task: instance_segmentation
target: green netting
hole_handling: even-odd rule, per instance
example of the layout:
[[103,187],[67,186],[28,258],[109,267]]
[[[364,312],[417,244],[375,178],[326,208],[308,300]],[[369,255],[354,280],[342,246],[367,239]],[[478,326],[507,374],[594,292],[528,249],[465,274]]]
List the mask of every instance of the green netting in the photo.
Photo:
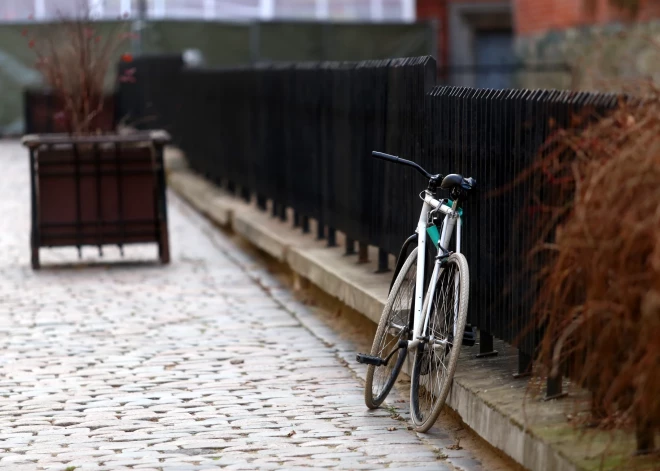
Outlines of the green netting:
[[255,25],[258,48],[257,55],[260,60],[271,61],[315,61],[330,60],[334,61],[380,59],[429,55],[435,55],[433,27],[427,23],[399,24],[364,23],[318,23],[296,22],[272,22]]
[[323,42],[323,36],[325,25],[306,23],[291,23],[273,22],[269,23],[254,24],[253,31],[257,46],[255,55],[257,60],[264,61],[318,61],[324,58]]
[[27,40],[21,33],[25,26],[21,25],[2,25],[0,29],[0,133],[19,132],[22,128],[22,89],[26,86],[32,86],[39,83],[40,76],[32,67],[34,60],[34,55],[27,46]]
[[215,66],[249,63],[251,58],[250,49],[250,26],[246,24],[193,21],[189,22],[175,21],[160,21],[149,24],[145,33],[145,52],[154,53],[175,53],[182,52],[187,49],[197,49],[202,52],[208,65]]
[[430,55],[434,57],[437,52],[433,50],[434,40],[433,28],[428,24],[327,24],[325,60],[352,60],[381,59]]

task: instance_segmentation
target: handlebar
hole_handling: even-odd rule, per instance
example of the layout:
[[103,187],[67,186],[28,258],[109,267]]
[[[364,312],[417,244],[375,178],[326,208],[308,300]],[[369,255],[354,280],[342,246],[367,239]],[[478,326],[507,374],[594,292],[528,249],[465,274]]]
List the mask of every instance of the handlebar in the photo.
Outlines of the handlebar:
[[418,164],[414,162],[392,155],[381,152],[376,151],[372,151],[372,155],[377,158],[382,160],[389,161],[395,163],[412,167],[427,178],[431,179],[439,177],[429,173]]

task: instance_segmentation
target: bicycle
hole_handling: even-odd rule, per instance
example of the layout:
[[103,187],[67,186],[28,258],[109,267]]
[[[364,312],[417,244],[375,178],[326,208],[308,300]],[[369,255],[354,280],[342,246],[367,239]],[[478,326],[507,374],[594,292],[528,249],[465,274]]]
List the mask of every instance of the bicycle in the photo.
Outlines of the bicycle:
[[[466,258],[460,251],[462,220],[461,204],[477,183],[473,178],[465,178],[458,174],[432,175],[415,162],[373,150],[372,155],[383,160],[412,167],[429,179],[428,187],[420,194],[423,204],[416,232],[403,245],[396,266],[388,298],[377,329],[370,354],[357,353],[357,362],[368,365],[365,390],[365,403],[371,410],[379,407],[390,392],[403,366],[409,350],[414,352],[411,375],[410,404],[411,418],[417,432],[427,432],[435,422],[448,396],[462,343],[474,345],[474,330],[465,331],[469,293],[469,271]],[[424,291],[427,272],[427,237],[437,249],[426,295]],[[435,199],[438,189],[450,191],[450,199]],[[456,227],[455,251],[451,252],[447,249]],[[417,245],[406,258],[407,251],[416,241]]]

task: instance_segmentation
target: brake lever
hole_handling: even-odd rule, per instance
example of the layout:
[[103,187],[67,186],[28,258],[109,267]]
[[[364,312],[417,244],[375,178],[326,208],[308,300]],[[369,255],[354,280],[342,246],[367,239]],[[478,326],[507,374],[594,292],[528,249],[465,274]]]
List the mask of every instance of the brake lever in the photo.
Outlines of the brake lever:
[[462,188],[466,190],[470,190],[474,188],[475,187],[477,182],[474,178],[470,177],[466,178],[464,178],[464,182],[461,186]]

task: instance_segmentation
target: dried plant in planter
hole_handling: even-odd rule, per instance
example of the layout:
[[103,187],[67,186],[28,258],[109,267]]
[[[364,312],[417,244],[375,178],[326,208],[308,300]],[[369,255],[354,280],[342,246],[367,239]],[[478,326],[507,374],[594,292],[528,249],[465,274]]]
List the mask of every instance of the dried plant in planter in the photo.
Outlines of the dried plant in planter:
[[[630,428],[636,430],[638,451],[653,450],[655,436],[660,430],[660,91],[649,84],[642,100],[623,102],[611,114],[576,131],[564,131],[553,139],[553,151],[535,168],[558,187],[546,201],[544,224],[540,225],[541,240],[534,253],[544,252],[546,256],[540,275],[540,292],[536,304],[537,321],[545,330],[538,358],[544,374],[556,375],[567,371],[578,384],[592,392],[590,423],[605,427]],[[556,227],[551,244],[547,237],[549,226]]]
[[[51,89],[57,101],[63,108],[57,118],[63,122],[68,133],[77,135],[97,132],[95,121],[103,111],[105,86],[109,71],[118,59],[129,62],[133,59],[126,51],[132,33],[124,31],[124,26],[120,21],[106,33],[100,33],[90,14],[88,3],[83,1],[78,9],[79,15],[75,17],[62,17],[39,37],[30,37],[27,28],[23,33],[28,39],[28,45],[36,54],[36,68],[42,75],[45,85]],[[127,75],[119,80],[132,80],[130,68]]]

